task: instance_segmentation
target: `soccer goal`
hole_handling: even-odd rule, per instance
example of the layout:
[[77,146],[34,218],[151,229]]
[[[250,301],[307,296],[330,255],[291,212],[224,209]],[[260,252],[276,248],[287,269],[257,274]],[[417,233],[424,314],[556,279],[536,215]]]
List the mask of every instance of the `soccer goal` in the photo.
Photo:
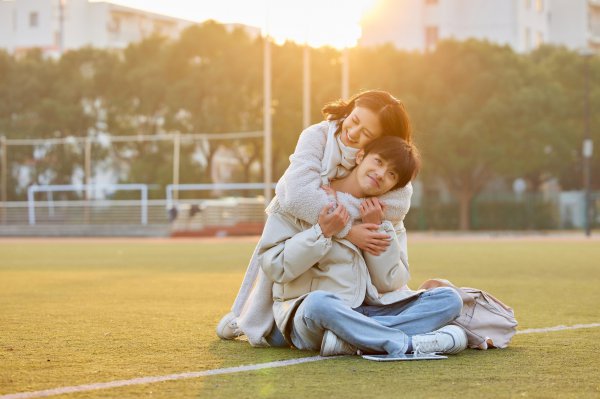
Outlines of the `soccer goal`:
[[[82,185],[33,185],[28,188],[28,217],[29,225],[36,225],[36,207],[44,206],[44,202],[36,204],[36,193],[48,193],[45,203],[48,219],[54,219],[57,215],[57,208],[61,209],[61,222],[75,224],[80,220],[81,224],[90,223],[90,213],[105,214],[102,219],[106,222],[111,219],[124,220],[124,212],[105,211],[111,208],[121,209],[127,212],[132,205],[139,208],[139,224],[148,225],[148,186],[144,184],[114,184],[100,185],[84,184]],[[85,201],[55,201],[52,194],[58,192],[69,192],[86,193],[87,198],[99,190],[107,192],[124,191],[140,191],[140,199],[131,201],[83,200]]]

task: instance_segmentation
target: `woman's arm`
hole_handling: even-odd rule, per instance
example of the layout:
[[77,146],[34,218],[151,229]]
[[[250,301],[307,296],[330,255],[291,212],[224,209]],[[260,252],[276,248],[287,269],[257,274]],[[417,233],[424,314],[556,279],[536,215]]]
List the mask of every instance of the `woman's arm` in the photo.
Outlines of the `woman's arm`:
[[[290,164],[282,177],[277,184],[276,189],[277,199],[282,210],[308,223],[313,224],[317,223],[319,213],[330,201],[325,191],[321,189],[322,181],[321,177],[323,160],[327,139],[327,135],[330,125],[335,122],[324,121],[318,124],[310,126],[302,132],[294,152],[290,157]],[[348,209],[353,208],[354,213],[350,212],[350,219],[343,228],[335,236],[342,239],[347,235],[358,212],[352,204],[341,203]]]
[[300,136],[294,152],[290,157],[290,164],[276,186],[276,193],[279,204],[283,211],[309,223],[314,225],[317,221],[319,213],[327,203],[327,196],[321,188],[321,164],[324,153],[328,128],[328,122],[321,122],[304,130]]
[[[356,246],[365,252],[374,255],[379,255],[388,247],[389,243],[386,235],[378,231],[379,221],[367,220],[368,223],[358,224],[353,226],[346,238]],[[406,237],[406,232],[403,226],[403,221],[410,208],[410,202],[413,190],[411,182],[407,186],[389,192],[380,197],[378,203],[382,204],[383,208],[383,214],[381,220],[390,220],[394,226],[401,223]],[[353,215],[353,208],[357,205],[349,205],[345,202],[342,202],[347,208],[350,214]],[[360,207],[365,205],[362,202],[358,209],[360,214]],[[345,196],[338,196],[339,199]]]
[[413,188],[412,183],[409,182],[405,187],[393,190],[379,197],[380,202],[384,203],[384,219],[390,221],[395,225],[404,220],[404,219],[410,208],[412,193],[413,195]]

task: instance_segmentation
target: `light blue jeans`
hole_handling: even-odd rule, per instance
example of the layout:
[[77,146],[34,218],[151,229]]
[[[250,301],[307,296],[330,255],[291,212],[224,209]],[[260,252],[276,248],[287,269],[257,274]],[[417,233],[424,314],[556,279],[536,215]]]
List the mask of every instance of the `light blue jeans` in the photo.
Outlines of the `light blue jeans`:
[[452,288],[442,287],[426,291],[418,296],[399,303],[382,306],[363,305],[353,309],[334,294],[324,291],[314,291],[306,297],[295,312],[291,334],[292,342],[297,349],[319,351],[325,330],[330,330],[343,340],[367,353],[386,353],[395,354],[406,353],[410,336],[431,332],[453,321],[460,313],[463,303],[459,295]]

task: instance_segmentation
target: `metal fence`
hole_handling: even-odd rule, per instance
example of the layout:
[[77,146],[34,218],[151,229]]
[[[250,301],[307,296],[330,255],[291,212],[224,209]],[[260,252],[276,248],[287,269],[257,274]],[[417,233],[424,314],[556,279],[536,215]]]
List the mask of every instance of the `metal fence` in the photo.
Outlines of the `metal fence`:
[[[0,236],[28,236],[63,235],[74,236],[112,235],[139,236],[170,235],[177,232],[200,233],[206,229],[210,230],[228,228],[234,229],[236,225],[255,224],[259,229],[264,221],[264,203],[262,198],[226,198],[219,200],[196,200],[184,202],[169,206],[167,200],[95,200],[15,202],[0,203]],[[256,233],[255,228],[248,233]]]
[[[47,194],[34,201],[0,203],[0,236],[62,236],[92,235],[115,236],[166,236],[175,234],[192,235],[211,235],[260,234],[265,218],[263,197],[252,198],[232,197],[220,199],[146,200],[142,197],[134,200],[108,200],[104,199],[74,200],[49,200]],[[482,198],[473,203],[470,216],[472,230],[532,230],[583,229],[583,209],[577,195],[569,196],[573,201],[545,200],[539,196],[532,195],[525,197],[522,201]],[[404,224],[411,231],[422,230],[454,230],[458,228],[458,205],[452,202],[423,201],[413,204]],[[600,191],[592,195],[592,228],[600,229]]]

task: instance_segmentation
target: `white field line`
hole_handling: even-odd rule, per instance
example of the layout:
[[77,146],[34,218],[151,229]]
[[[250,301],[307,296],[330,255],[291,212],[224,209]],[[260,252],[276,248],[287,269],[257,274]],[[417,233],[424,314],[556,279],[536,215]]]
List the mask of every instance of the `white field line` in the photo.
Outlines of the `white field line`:
[[[55,395],[72,393],[137,385],[168,381],[180,380],[248,371],[252,371],[269,368],[281,367],[337,358],[338,356],[328,357],[315,356],[309,357],[249,365],[203,371],[182,373],[159,376],[143,377],[126,380],[120,380],[100,383],[96,383],[65,387],[36,391],[17,393],[4,395],[0,395],[0,399],[24,399],[46,397]],[[540,333],[600,327],[600,323],[593,323],[591,324],[580,324],[569,326],[560,325],[552,327],[521,330],[516,334],[523,334]]]
[[570,326],[566,326],[562,325],[552,327],[542,328],[535,328],[522,330],[518,330],[515,334],[521,334],[540,333],[560,331],[567,330],[584,329],[589,328],[595,328],[600,327],[600,323],[594,323],[590,324],[578,324]]
[[96,390],[103,389],[168,381],[187,379],[216,375],[258,370],[268,368],[273,368],[299,364],[336,358],[330,357],[313,356],[309,357],[249,365],[195,372],[189,372],[159,376],[143,377],[126,380],[120,380],[101,383],[96,383],[66,387],[57,388],[45,390],[2,395],[0,399],[18,399],[46,397],[55,395]]

